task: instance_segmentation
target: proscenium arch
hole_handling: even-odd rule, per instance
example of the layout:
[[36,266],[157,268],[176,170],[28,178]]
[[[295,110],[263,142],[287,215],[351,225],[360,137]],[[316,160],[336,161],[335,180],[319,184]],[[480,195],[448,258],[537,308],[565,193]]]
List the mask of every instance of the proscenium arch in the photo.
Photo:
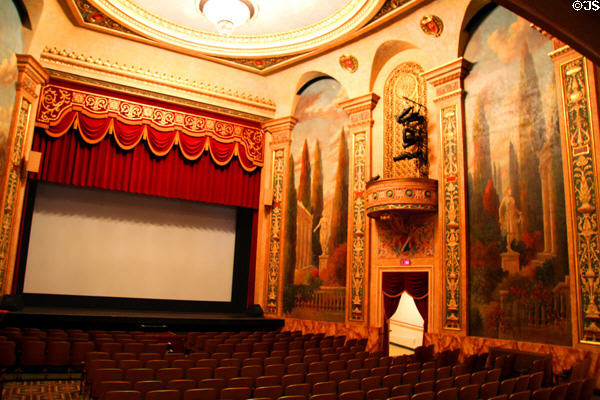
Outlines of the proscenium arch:
[[389,60],[399,53],[409,49],[414,49],[419,48],[410,42],[401,40],[390,40],[381,44],[377,49],[373,58],[373,62],[371,68],[371,73],[369,83],[369,91],[372,91],[378,76],[382,69]]

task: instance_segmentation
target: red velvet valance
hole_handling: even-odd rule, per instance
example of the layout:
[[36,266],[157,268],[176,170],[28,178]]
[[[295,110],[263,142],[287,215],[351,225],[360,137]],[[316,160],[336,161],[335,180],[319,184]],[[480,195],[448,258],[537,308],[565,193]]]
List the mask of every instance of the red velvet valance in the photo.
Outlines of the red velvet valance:
[[105,92],[99,93],[54,83],[44,86],[36,121],[37,126],[43,128],[49,136],[57,138],[66,134],[71,128],[75,128],[87,144],[98,144],[108,135],[112,135],[117,145],[124,150],[132,150],[144,140],[152,154],[160,157],[169,153],[173,147],[177,146],[183,157],[190,161],[197,160],[206,150],[217,165],[228,165],[235,155],[244,170],[251,171],[263,165],[264,134],[258,124],[241,121],[233,121],[167,107],[163,105],[148,104],[140,100]]
[[78,132],[70,130],[61,136],[56,137],[48,136],[43,129],[36,128],[32,149],[42,153],[40,170],[33,178],[57,183],[124,191],[128,192],[206,202],[258,209],[260,182],[260,168],[252,172],[245,171],[236,161],[223,167],[215,164],[211,158],[205,155],[193,161],[184,158],[175,149],[160,157],[156,156],[149,149],[150,144],[134,146],[131,150],[123,150],[117,142],[115,136],[105,136],[95,144],[91,144],[84,140]]

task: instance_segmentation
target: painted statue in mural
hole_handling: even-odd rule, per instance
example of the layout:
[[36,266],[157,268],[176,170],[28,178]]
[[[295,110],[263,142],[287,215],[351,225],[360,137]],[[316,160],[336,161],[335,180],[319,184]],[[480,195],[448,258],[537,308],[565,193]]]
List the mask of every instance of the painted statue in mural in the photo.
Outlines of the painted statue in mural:
[[508,252],[514,252],[513,246],[514,242],[520,240],[520,228],[521,214],[517,207],[515,199],[512,195],[512,191],[510,187],[507,187],[506,193],[499,206],[499,220],[501,228],[503,234],[505,234]]
[[17,70],[16,53],[21,52],[22,43],[20,19],[17,11],[12,1],[4,1],[0,3],[0,184],[4,182],[5,177],[6,165],[9,159],[8,154],[7,143],[16,91],[15,83],[17,79]]
[[551,41],[532,28],[529,22],[498,6],[480,24],[473,33],[465,52],[465,58],[475,64],[465,80],[465,109],[467,131],[469,234],[469,333],[476,336],[571,345],[569,274],[561,148],[553,64],[548,55],[552,48]]
[[305,87],[300,94],[294,115],[298,121],[292,132],[291,152],[288,185],[286,189],[286,206],[284,253],[284,299],[283,306],[286,316],[303,319],[343,322],[345,314],[346,272],[349,158],[348,139],[345,129],[348,115],[338,106],[338,102],[346,98],[346,92],[337,81],[330,79],[320,79]]

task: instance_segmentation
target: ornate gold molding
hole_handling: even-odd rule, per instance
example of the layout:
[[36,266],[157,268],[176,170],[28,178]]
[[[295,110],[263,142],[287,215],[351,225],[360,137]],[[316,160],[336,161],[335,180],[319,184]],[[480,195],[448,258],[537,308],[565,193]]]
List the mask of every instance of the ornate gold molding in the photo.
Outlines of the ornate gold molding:
[[113,78],[115,77],[135,80],[145,83],[162,86],[168,88],[172,88],[211,99],[218,102],[224,102],[239,106],[248,107],[270,118],[275,113],[276,107],[273,100],[234,89],[221,87],[205,82],[169,75],[165,72],[151,71],[138,66],[121,64],[108,60],[104,60],[62,49],[45,47],[40,58],[44,63],[57,65],[88,72],[105,74]]
[[464,134],[463,116],[464,112],[463,89],[463,81],[472,64],[461,58],[424,73],[423,78],[434,85],[436,92],[435,102],[440,110],[442,160],[441,164],[440,199],[444,203],[440,206],[439,224],[441,228],[442,244],[443,295],[444,310],[442,314],[443,328],[451,330],[466,332],[466,303],[466,280],[467,276],[466,259],[466,220]]
[[90,29],[129,39],[206,59],[225,65],[261,75],[266,75],[290,66],[308,58],[325,52],[345,42],[354,40],[408,12],[427,2],[427,0],[395,0],[377,1],[379,11],[367,22],[339,37],[331,38],[328,42],[319,44],[313,50],[297,51],[292,54],[283,56],[278,53],[268,53],[250,56],[246,53],[234,56],[223,56],[216,54],[212,55],[195,50],[178,47],[166,43],[162,43],[152,38],[148,38],[130,30],[123,25],[107,16],[104,12],[91,5],[89,0],[66,0],[66,3],[78,25]]
[[272,197],[270,216],[269,241],[267,258],[268,262],[265,286],[265,314],[278,315],[281,311],[281,304],[282,288],[281,282],[283,240],[285,221],[285,201],[284,190],[286,183],[286,171],[289,155],[291,139],[291,132],[297,120],[291,116],[265,122],[262,128],[272,135],[271,145],[273,157],[272,162]]
[[402,146],[402,137],[403,127],[395,121],[395,116],[402,112],[403,97],[406,97],[420,104],[426,105],[426,96],[425,83],[421,75],[423,68],[418,64],[411,62],[406,62],[396,67],[390,74],[386,80],[384,87],[384,121],[385,125],[384,134],[384,178],[407,177],[421,177],[422,175],[417,166],[416,160],[404,160],[401,162],[394,162],[393,157],[401,153],[404,149]]
[[[231,57],[256,57],[279,56],[293,54],[314,49],[360,28],[381,5],[382,0],[351,0],[333,15],[311,25],[285,32],[269,34],[225,36],[180,25],[156,15],[140,7],[131,0],[86,0],[94,7],[101,11],[104,16],[116,21],[122,26],[164,46],[181,48],[211,55]],[[69,2],[70,9],[77,11],[73,3]]]
[[569,182],[565,186],[569,217],[570,231],[569,229],[572,262],[575,266],[571,271],[575,276],[575,284],[577,289],[576,314],[578,323],[577,334],[578,340],[583,343],[600,345],[600,238],[599,234],[600,216],[597,209],[600,202],[598,190],[599,186],[597,145],[598,135],[598,107],[594,82],[597,78],[593,64],[576,52],[564,46],[550,53],[556,67],[557,79],[560,83],[559,95],[562,100],[561,117],[563,123],[561,129],[565,182]]
[[17,55],[17,66],[18,70],[17,85],[17,92],[15,98],[15,109],[7,143],[9,158],[5,181],[0,183],[2,212],[2,222],[0,228],[0,281],[2,285],[0,289],[3,294],[10,293],[16,256],[20,220],[23,202],[25,182],[27,178],[24,168],[31,144],[34,121],[32,114],[37,105],[41,85],[47,82],[48,76],[39,63],[32,57],[28,55]]
[[379,96],[373,93],[340,102],[339,105],[348,113],[350,121],[349,129],[353,139],[351,170],[349,179],[351,184],[348,209],[353,214],[348,229],[348,241],[351,245],[348,250],[349,265],[347,271],[347,320],[351,322],[366,322],[365,301],[367,297],[368,267],[368,224],[366,220],[365,207],[366,194],[365,190],[367,178],[371,175],[370,156],[370,146],[371,128],[373,123],[372,111],[379,100]]

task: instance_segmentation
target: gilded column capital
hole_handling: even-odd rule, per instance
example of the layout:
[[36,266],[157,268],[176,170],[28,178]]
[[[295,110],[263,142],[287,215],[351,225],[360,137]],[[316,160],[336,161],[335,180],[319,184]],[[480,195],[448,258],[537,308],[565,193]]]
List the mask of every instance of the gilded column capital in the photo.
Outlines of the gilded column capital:
[[289,144],[291,141],[291,133],[294,127],[297,122],[296,118],[292,116],[284,117],[267,121],[262,124],[262,128],[266,131],[271,134],[272,139],[271,144],[274,148],[280,145]]
[[34,99],[38,97],[42,85],[46,84],[49,80],[49,75],[37,60],[33,56],[25,54],[16,54],[18,74],[17,81],[17,90],[22,89],[26,95],[30,96]]
[[436,95],[432,100],[437,103],[463,94],[463,83],[464,79],[468,74],[473,64],[462,57],[457,59],[448,63],[437,67],[423,73],[422,75],[424,79],[435,87]]
[[373,123],[372,116],[372,112],[381,97],[374,93],[368,93],[368,94],[339,102],[339,106],[348,114],[350,119],[349,126],[351,132],[366,126],[370,127]]

